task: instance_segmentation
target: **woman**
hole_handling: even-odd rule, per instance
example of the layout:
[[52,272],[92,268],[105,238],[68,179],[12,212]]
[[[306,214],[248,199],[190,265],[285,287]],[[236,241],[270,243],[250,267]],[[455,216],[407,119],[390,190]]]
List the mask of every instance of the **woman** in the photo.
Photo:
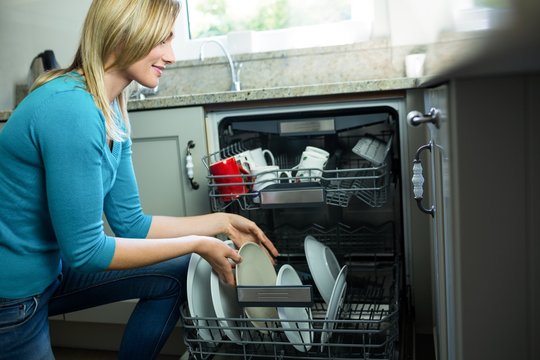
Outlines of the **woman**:
[[[190,253],[197,253],[207,260],[224,281],[234,285],[232,266],[242,260],[238,254],[213,235],[225,234],[239,246],[248,241],[260,242],[275,257],[278,250],[252,221],[236,215],[220,213],[180,218],[145,215],[141,209],[131,161],[131,146],[125,100],[122,92],[133,80],[149,88],[157,86],[164,68],[175,61],[172,45],[174,23],[180,10],[176,0],[93,0],[86,18],[80,44],[73,63],[69,68],[48,73],[36,81],[31,92],[16,109],[0,135],[0,258],[3,270],[0,274],[0,359],[53,359],[48,328],[48,316],[82,309],[125,299],[140,299],[127,325],[119,352],[119,359],[152,359],[156,357],[179,318],[179,306],[186,296],[186,276]],[[103,212],[117,237],[106,236],[103,230]]]

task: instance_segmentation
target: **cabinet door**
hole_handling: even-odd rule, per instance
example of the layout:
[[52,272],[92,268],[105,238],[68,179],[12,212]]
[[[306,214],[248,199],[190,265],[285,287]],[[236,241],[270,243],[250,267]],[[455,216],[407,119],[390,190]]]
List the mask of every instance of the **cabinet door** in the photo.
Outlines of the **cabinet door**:
[[429,122],[428,126],[432,148],[431,153],[430,196],[434,209],[434,215],[431,228],[432,232],[432,245],[433,295],[433,303],[435,326],[434,335],[436,354],[438,360],[455,359],[454,314],[455,310],[453,298],[454,290],[454,276],[452,242],[451,213],[452,205],[450,183],[450,156],[448,104],[448,87],[444,85],[434,89],[427,90],[425,98],[426,106],[426,113],[435,108],[438,112],[438,121],[436,125]]
[[[132,127],[133,153],[133,161],[140,193],[141,200],[144,211],[149,214],[177,216],[198,215],[209,212],[208,188],[205,180],[206,170],[202,162],[202,157],[207,154],[206,137],[204,125],[204,111],[201,107],[185,108],[141,111],[129,113]],[[190,151],[193,157],[194,169],[194,180],[199,186],[197,190],[193,188],[187,176],[186,163],[187,147],[190,140],[196,145]]]
[[[450,157],[448,111],[448,87],[444,85],[433,89],[426,90],[424,96],[425,110],[421,115],[417,111],[409,113],[409,120],[415,126],[425,123],[428,129],[429,142],[418,149],[415,158],[416,171],[413,180],[415,187],[415,197],[422,212],[429,214],[430,224],[431,273],[432,285],[433,332],[436,360],[443,360],[455,359],[454,353],[453,312],[453,275],[452,258],[450,216],[451,212],[450,169]],[[426,180],[426,195],[424,199],[423,180]]]

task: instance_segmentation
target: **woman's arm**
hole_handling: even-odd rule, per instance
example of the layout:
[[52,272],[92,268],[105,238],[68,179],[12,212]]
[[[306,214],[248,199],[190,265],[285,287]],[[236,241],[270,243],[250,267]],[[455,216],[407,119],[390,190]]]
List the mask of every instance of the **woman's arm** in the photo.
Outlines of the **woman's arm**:
[[240,263],[241,259],[237,252],[229,247],[221,240],[211,237],[192,235],[183,237],[155,239],[151,242],[146,239],[136,239],[116,238],[116,244],[114,254],[108,269],[113,270],[129,269],[149,265],[194,252],[202,256],[225,282],[231,285],[235,283],[232,268],[234,266],[229,259],[236,263]]
[[153,216],[152,221],[147,237],[150,238],[165,238],[183,236],[193,234],[198,234],[206,236],[215,236],[219,234],[223,234],[233,241],[238,249],[246,242],[255,242],[263,246],[274,257],[279,255],[278,251],[270,240],[258,226],[253,221],[238,215],[226,213],[213,213],[205,215],[186,217],[177,217]]

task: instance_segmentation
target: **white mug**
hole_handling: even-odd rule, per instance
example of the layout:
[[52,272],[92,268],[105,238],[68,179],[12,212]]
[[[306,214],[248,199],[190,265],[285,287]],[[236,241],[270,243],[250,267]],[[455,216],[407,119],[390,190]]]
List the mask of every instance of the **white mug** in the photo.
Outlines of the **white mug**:
[[[271,165],[267,166],[262,166],[254,168],[251,173],[254,178],[253,191],[258,192],[270,185],[279,183],[278,176],[279,166],[275,165]],[[258,195],[253,198],[253,203],[260,203],[260,196]]]
[[[275,162],[274,157],[271,151],[267,149],[263,149],[259,147],[250,151],[250,153],[251,157],[254,162],[254,167],[271,165],[275,165]],[[270,163],[269,164],[266,158],[266,157],[267,155],[270,159]]]
[[259,191],[270,185],[278,183],[278,174],[279,166],[275,165],[269,165],[267,166],[260,166],[252,169],[251,172],[254,178],[253,191]]
[[243,167],[247,169],[251,172],[254,169],[261,166],[267,166],[269,165],[266,160],[265,155],[268,155],[271,161],[271,165],[274,165],[274,158],[272,153],[268,149],[262,150],[261,148],[257,148],[253,150],[247,150],[234,156],[240,163]]
[[234,154],[234,158],[240,163],[240,165],[249,171],[251,171],[252,167],[255,167],[255,163],[256,163],[251,154],[250,150],[247,150],[235,155]]
[[299,164],[292,169],[297,171],[295,177],[301,182],[320,181],[319,177],[322,175],[322,171],[326,165],[328,158],[325,156],[319,153],[311,151],[303,151]]
[[328,160],[330,153],[320,148],[315,147],[311,146],[306,146],[305,151],[309,152],[313,152],[321,155],[327,158]]

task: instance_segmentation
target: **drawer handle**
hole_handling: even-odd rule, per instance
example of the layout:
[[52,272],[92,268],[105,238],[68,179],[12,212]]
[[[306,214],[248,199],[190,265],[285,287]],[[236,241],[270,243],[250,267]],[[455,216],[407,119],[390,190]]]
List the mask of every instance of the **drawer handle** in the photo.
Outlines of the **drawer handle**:
[[421,153],[425,150],[431,151],[433,145],[431,141],[429,143],[420,147],[417,151],[415,157],[413,161],[413,174],[412,179],[414,198],[416,201],[418,206],[421,211],[434,217],[435,207],[432,205],[429,209],[424,207],[422,204],[423,196],[423,188],[424,180],[422,163],[420,159]]

